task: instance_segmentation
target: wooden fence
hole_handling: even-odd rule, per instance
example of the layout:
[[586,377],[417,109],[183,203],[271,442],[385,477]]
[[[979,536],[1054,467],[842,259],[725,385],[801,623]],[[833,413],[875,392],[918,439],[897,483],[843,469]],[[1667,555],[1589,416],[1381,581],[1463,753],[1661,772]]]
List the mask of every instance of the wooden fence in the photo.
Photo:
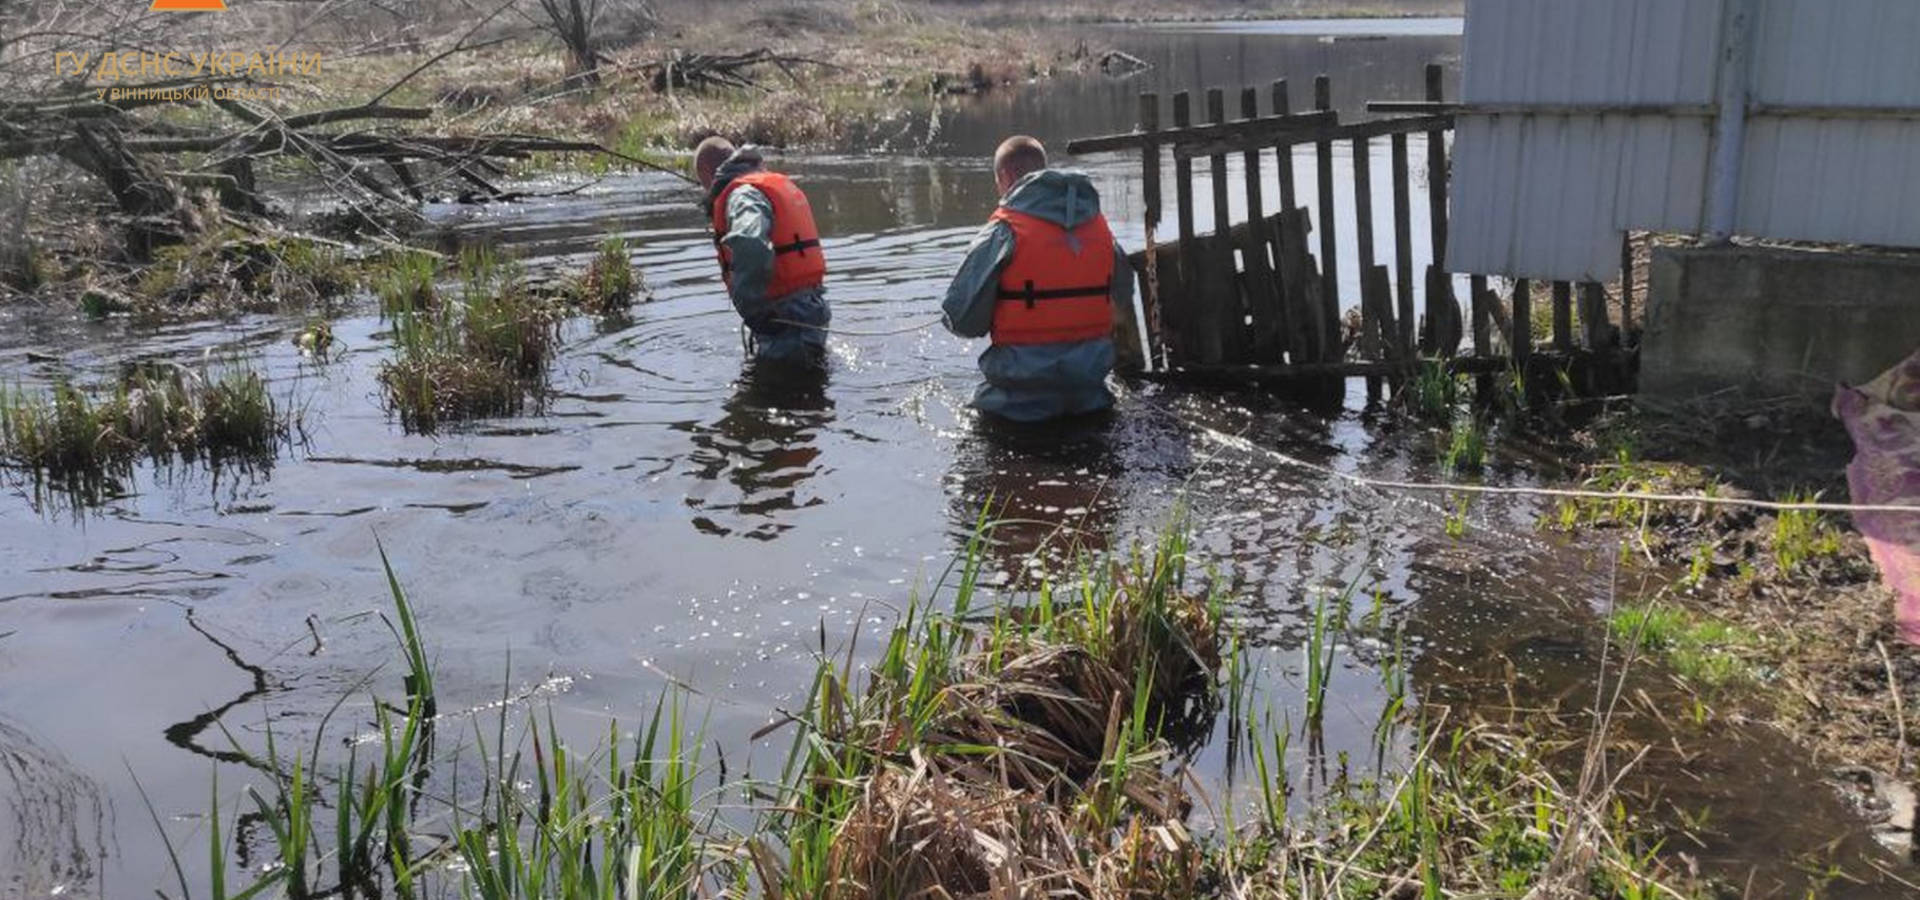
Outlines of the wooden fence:
[[[1602,285],[1555,283],[1549,289],[1552,325],[1546,348],[1535,348],[1533,284],[1521,279],[1503,300],[1480,274],[1469,278],[1472,353],[1461,356],[1465,328],[1451,277],[1437,262],[1415,271],[1416,193],[1424,193],[1432,260],[1446,259],[1448,142],[1454,111],[1442,98],[1440,66],[1426,68],[1426,102],[1369,103],[1370,112],[1405,114],[1344,124],[1332,108],[1330,79],[1315,78],[1311,111],[1294,112],[1285,79],[1266,87],[1268,113],[1260,114],[1262,88],[1240,89],[1238,116],[1229,118],[1225,90],[1207,90],[1205,122],[1196,123],[1189,92],[1172,96],[1170,125],[1163,126],[1161,96],[1142,94],[1137,131],[1070,141],[1069,153],[1139,152],[1148,244],[1132,257],[1140,278],[1151,355],[1145,370],[1187,380],[1286,382],[1310,399],[1339,403],[1347,377],[1367,377],[1370,395],[1436,359],[1456,370],[1489,373],[1515,366],[1524,372],[1556,365],[1590,390],[1615,391],[1631,367],[1622,339],[1632,315],[1631,278],[1622,278],[1621,323],[1614,325]],[[1376,260],[1375,185],[1371,150],[1380,139],[1390,144],[1386,190],[1392,191],[1392,259]],[[1339,232],[1353,228],[1359,275],[1358,317],[1346,317],[1338,272]],[[1334,150],[1342,142],[1352,147],[1352,221],[1337,220]],[[1172,155],[1177,238],[1168,245],[1158,240],[1164,209],[1163,154]],[[1233,223],[1228,155],[1242,156],[1246,215]],[[1424,134],[1428,177],[1422,190],[1413,184],[1408,135]],[[1313,184],[1296,185],[1294,147],[1313,145]],[[1278,208],[1269,213],[1263,171],[1268,150],[1277,169]],[[1210,202],[1214,232],[1196,233],[1195,211]],[[1211,197],[1196,198],[1196,166],[1205,166]],[[1623,248],[1623,271],[1632,270]]]

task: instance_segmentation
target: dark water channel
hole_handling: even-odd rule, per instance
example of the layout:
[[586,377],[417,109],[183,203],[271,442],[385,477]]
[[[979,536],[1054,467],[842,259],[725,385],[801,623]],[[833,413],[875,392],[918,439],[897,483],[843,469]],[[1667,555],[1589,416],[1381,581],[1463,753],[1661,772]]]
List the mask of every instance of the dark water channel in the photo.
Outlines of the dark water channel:
[[[874,632],[963,545],[988,496],[1009,504],[992,556],[1000,578],[1019,577],[1052,533],[1095,547],[1122,545],[1162,524],[1184,497],[1206,557],[1237,586],[1236,617],[1253,633],[1272,704],[1298,713],[1301,644],[1312,605],[1355,581],[1382,598],[1381,628],[1354,627],[1342,643],[1327,727],[1327,750],[1369,759],[1393,631],[1405,632],[1414,693],[1489,714],[1589,696],[1598,661],[1594,612],[1645,577],[1615,574],[1615,547],[1568,544],[1535,529],[1541,508],[1523,501],[1478,504],[1465,538],[1447,537],[1444,506],[1338,483],[1260,451],[1263,447],[1345,471],[1387,478],[1433,478],[1432,437],[1359,408],[1325,420],[1261,399],[1128,384],[1118,415],[1104,424],[1010,435],[978,424],[966,409],[979,345],[933,330],[834,337],[830,372],[817,384],[758,377],[743,366],[735,318],[716,289],[711,251],[688,189],[663,177],[619,175],[566,198],[432,210],[444,242],[504,244],[537,269],[571,270],[604,233],[625,234],[655,296],[621,327],[571,324],[545,413],[477,424],[434,437],[407,435],[380,407],[374,369],[391,352],[381,322],[363,307],[334,321],[344,351],[326,366],[302,358],[290,343],[300,317],[257,316],[147,328],[82,322],[64,312],[7,311],[0,332],[0,377],[34,386],[64,373],[98,379],[127,359],[242,355],[259,361],[280,397],[307,409],[308,443],[263,472],[139,469],[118,498],[79,513],[34,505],[20,485],[0,503],[0,896],[145,896],[168,876],[165,857],[133,784],[136,775],[177,841],[202,849],[209,774],[236,788],[258,774],[229,762],[227,732],[256,744],[268,727],[292,741],[369,674],[388,697],[400,691],[377,546],[383,544],[414,599],[437,661],[442,710],[484,707],[508,691],[585,745],[642,716],[671,678],[688,684],[734,769],[778,763],[779,746],[750,747],[746,736],[805,687],[817,641]],[[1254,84],[1331,72],[1344,111],[1373,98],[1417,99],[1427,61],[1457,66],[1458,37],[1426,23],[1140,30],[1090,34],[1157,64],[1129,82],[1092,76],[943,107],[925,155],[852,155],[782,160],[803,179],[828,234],[836,324],[852,332],[896,332],[934,319],[947,275],[995,199],[982,156],[1009,130],[1050,140],[1131,128],[1137,92]],[[1714,810],[1705,846],[1686,848],[1712,870],[1753,879],[1755,897],[1800,893],[1796,863],[1836,841],[1847,860],[1866,848],[1864,833],[1777,737],[1716,725],[1716,734],[1684,734],[1692,760],[1657,750],[1648,760],[1673,804]],[[1141,215],[1128,159],[1089,159],[1123,236],[1138,241]],[[1200,764],[1218,782],[1225,751],[1214,745]],[[1490,480],[1526,481],[1521,466],[1497,463]],[[356,695],[342,715],[364,726],[372,712]]]

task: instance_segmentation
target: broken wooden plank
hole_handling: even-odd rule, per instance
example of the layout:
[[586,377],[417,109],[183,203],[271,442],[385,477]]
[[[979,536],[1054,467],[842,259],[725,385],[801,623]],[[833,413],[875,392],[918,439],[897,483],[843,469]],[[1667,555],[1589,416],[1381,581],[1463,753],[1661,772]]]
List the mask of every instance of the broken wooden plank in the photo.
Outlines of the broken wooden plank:
[[[1166,145],[1182,144],[1188,145],[1233,138],[1246,138],[1254,142],[1270,144],[1298,133],[1312,134],[1325,127],[1337,123],[1337,116],[1331,111],[1265,117],[1249,120],[1195,126],[1190,123],[1183,126],[1177,120],[1171,129],[1077,139],[1067,142],[1066,151],[1072,155],[1132,150],[1150,143]],[[1210,155],[1205,152],[1191,155]]]
[[[1453,128],[1453,116],[1420,116],[1331,125],[1277,132],[1265,139],[1300,144],[1384,137],[1397,134],[1440,132]],[[1234,136],[1173,142],[1175,154],[1197,157],[1223,152],[1238,152],[1250,144],[1258,143],[1259,139]]]
[[[1250,349],[1255,361],[1280,361],[1284,351],[1285,316],[1284,308],[1271,267],[1270,248],[1273,236],[1264,209],[1260,150],[1250,150],[1244,155],[1243,162],[1248,228],[1240,244],[1243,260],[1247,312],[1252,320],[1253,338]],[[1241,115],[1249,120],[1258,116],[1259,99],[1257,89],[1248,87],[1241,91]]]

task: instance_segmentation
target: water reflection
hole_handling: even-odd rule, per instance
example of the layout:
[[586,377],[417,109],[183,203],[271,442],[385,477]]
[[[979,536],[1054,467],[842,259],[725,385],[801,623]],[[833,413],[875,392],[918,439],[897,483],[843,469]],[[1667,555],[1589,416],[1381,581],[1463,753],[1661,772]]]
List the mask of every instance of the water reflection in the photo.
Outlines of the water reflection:
[[821,430],[834,421],[834,403],[827,393],[829,375],[825,368],[749,361],[731,395],[722,405],[723,416],[711,423],[679,423],[673,427],[690,433],[694,448],[689,457],[692,476],[699,481],[688,488],[685,505],[694,512],[691,522],[698,531],[719,536],[739,536],[767,542],[794,527],[785,514],[825,504],[825,498],[807,493],[807,481],[823,472],[816,440]]
[[74,767],[61,752],[40,742],[25,729],[0,717],[0,805],[7,813],[0,816],[0,895],[24,897],[98,896],[102,889],[100,866],[107,849],[107,822],[111,812],[95,781]]
[[947,483],[954,531],[962,540],[971,537],[983,516],[994,523],[986,549],[991,567],[1022,587],[1045,570],[1061,571],[1060,563],[1077,553],[1108,550],[1123,507],[1121,489],[1126,474],[1118,450],[1118,421],[1113,413],[1028,425],[977,417],[970,432],[957,447]]

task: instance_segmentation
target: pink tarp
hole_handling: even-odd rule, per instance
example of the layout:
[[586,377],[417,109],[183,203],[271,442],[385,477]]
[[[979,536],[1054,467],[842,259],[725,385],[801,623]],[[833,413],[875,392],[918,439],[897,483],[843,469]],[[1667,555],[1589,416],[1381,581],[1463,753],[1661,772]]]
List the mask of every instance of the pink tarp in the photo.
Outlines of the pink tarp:
[[[1841,386],[1836,393],[1832,409],[1850,432],[1857,454],[1847,470],[1852,503],[1864,505],[1920,505],[1920,351],[1862,387]],[[1896,616],[1902,640],[1920,645],[1920,515],[1890,512],[1860,512],[1853,517],[1869,547],[1871,555],[1897,599]]]

